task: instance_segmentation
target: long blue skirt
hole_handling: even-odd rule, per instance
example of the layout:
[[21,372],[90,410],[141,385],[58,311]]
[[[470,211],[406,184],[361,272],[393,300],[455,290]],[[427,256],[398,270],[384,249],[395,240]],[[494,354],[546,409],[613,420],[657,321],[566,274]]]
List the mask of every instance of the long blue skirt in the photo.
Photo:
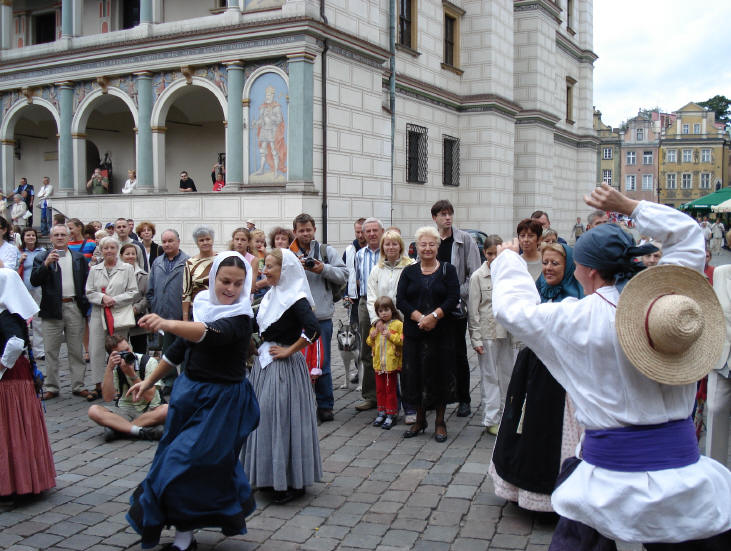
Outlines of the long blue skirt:
[[247,437],[257,427],[259,420],[259,406],[248,379],[236,384],[223,384],[193,381],[184,373],[177,378],[172,393],[163,436],[158,447],[149,473],[130,498],[130,509],[126,517],[131,526],[142,536],[142,548],[151,548],[158,544],[162,529],[168,525],[184,531],[208,527],[220,527],[226,536],[246,533],[245,517],[252,513],[256,506],[248,479],[238,458]]

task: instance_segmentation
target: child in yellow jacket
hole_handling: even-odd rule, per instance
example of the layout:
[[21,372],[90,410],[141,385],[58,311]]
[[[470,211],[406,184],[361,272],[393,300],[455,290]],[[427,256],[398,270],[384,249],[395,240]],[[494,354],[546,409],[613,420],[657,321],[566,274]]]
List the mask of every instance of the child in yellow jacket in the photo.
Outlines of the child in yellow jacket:
[[[371,347],[373,356],[373,367],[375,371],[378,414],[372,426],[379,426],[388,431],[396,422],[398,411],[397,388],[397,372],[401,370],[402,364],[403,330],[403,323],[401,317],[392,300],[385,295],[375,300],[374,309],[380,320],[371,329],[366,342]],[[380,331],[376,327],[381,327]]]

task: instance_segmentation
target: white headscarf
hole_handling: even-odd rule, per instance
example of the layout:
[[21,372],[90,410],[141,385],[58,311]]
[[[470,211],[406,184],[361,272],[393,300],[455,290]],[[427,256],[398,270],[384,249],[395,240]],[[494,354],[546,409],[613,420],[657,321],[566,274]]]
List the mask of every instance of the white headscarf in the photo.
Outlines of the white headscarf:
[[287,309],[300,299],[306,298],[311,306],[315,306],[304,269],[296,255],[288,249],[280,249],[283,257],[281,274],[278,283],[270,288],[261,301],[257,317],[260,333],[262,333],[282,316]]
[[[222,318],[243,315],[253,318],[253,311],[251,305],[250,294],[252,283],[252,269],[248,261],[239,253],[232,251],[226,251],[216,255],[212,264],[209,274],[209,288],[197,294],[193,303],[193,317],[194,321],[206,323],[215,321]],[[215,280],[221,262],[225,259],[233,256],[239,258],[244,264],[246,271],[246,277],[240,294],[234,303],[225,306],[219,302],[215,294]]]
[[29,293],[22,280],[17,272],[8,268],[0,268],[0,312],[6,310],[12,313],[19,315],[26,320],[32,317],[39,311],[39,307]]

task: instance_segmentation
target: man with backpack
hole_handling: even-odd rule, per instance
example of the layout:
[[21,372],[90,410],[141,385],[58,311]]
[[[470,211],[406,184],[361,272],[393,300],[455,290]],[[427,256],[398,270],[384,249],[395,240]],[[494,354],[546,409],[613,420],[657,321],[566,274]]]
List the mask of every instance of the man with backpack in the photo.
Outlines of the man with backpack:
[[117,335],[108,335],[105,340],[105,347],[109,357],[102,384],[102,397],[105,402],[115,401],[115,405],[108,408],[98,405],[92,405],[88,411],[89,418],[104,428],[104,438],[106,442],[125,437],[147,440],[161,440],[168,407],[162,400],[157,386],[145,392],[137,402],[126,395],[129,388],[152,374],[157,366],[157,360],[147,355],[133,353],[127,340]]
[[318,320],[324,353],[321,369],[322,373],[317,379],[314,386],[317,404],[317,415],[320,422],[333,421],[334,398],[330,362],[330,351],[333,328],[332,319],[335,303],[343,297],[348,279],[348,270],[334,247],[326,244],[321,244],[315,240],[315,221],[309,214],[303,213],[294,218],[293,225],[295,240],[290,246],[290,250],[300,259],[306,274],[311,293],[316,305],[314,313]]

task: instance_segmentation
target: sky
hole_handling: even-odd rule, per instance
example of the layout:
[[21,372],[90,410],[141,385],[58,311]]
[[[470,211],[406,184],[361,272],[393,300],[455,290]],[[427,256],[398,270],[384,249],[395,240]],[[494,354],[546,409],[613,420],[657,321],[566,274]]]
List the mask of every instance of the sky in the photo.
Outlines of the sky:
[[624,121],[637,115],[638,109],[659,107],[666,112],[672,112],[692,101],[704,101],[716,95],[723,95],[731,99],[731,34],[728,27],[731,22],[731,0],[594,0],[594,51],[599,57],[594,66],[594,104],[602,113],[602,120],[605,124],[616,127]]

